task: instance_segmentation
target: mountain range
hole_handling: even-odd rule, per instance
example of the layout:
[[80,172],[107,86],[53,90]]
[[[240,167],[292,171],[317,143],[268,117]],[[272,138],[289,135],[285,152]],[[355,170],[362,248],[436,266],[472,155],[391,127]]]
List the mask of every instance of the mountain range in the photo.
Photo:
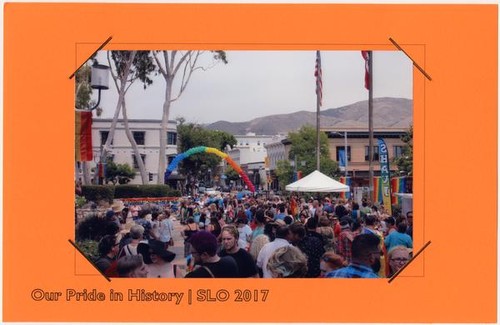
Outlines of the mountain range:
[[[287,114],[270,115],[258,118],[245,122],[238,122],[218,121],[204,126],[209,129],[224,131],[234,135],[243,135],[251,132],[260,135],[267,135],[286,134],[291,131],[293,132],[308,124],[314,126],[316,125],[316,112],[306,111],[303,110]],[[373,122],[374,128],[408,128],[413,120],[413,101],[409,99],[382,97],[384,98],[373,98]],[[355,128],[368,128],[368,102],[367,100],[336,108],[324,109],[320,110],[320,123],[321,127]]]

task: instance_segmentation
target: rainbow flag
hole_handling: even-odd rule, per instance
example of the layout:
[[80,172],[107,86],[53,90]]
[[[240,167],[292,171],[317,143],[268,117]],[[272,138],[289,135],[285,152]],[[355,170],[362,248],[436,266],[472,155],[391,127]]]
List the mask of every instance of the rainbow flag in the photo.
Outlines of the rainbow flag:
[[[406,177],[395,177],[391,179],[391,183],[392,193],[402,193],[406,192],[406,181],[407,181]],[[402,204],[402,198],[395,195],[393,195],[392,198],[392,204],[394,205],[398,204]]]
[[[344,184],[349,186],[350,188],[352,183],[351,177],[347,177],[343,176],[345,177],[340,177],[339,181]],[[340,194],[340,198],[347,199],[351,198],[351,193],[349,192],[341,192]]]
[[76,110],[75,113],[75,161],[92,161],[93,157],[92,144],[92,112],[88,111]]
[[373,178],[373,194],[372,201],[373,203],[378,202],[378,203],[383,202],[382,189],[382,183],[380,179],[381,178],[377,176]]
[[[406,177],[392,177],[391,180],[391,189],[392,193],[391,204],[393,205],[402,204],[402,198],[393,194],[396,193],[405,193],[406,189],[406,181],[407,183]],[[382,183],[381,178],[377,176],[378,177],[374,177],[374,181],[373,202],[383,202],[382,187]]]

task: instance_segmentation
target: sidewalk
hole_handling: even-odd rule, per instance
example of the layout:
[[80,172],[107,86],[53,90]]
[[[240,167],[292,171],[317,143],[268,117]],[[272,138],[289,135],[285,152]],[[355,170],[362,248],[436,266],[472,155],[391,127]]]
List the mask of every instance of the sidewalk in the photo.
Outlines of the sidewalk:
[[174,226],[174,231],[172,235],[172,236],[174,240],[174,246],[169,247],[168,250],[169,250],[175,253],[176,255],[175,259],[171,262],[172,264],[181,265],[186,265],[186,259],[184,256],[184,240],[182,236],[181,235],[181,231],[183,230],[184,226],[180,224],[180,221],[175,219],[173,216],[172,219]]

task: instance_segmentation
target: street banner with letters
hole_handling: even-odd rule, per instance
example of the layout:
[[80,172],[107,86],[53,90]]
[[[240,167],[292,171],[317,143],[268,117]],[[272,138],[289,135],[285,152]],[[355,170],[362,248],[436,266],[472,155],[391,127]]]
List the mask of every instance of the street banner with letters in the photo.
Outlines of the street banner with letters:
[[380,169],[380,176],[382,200],[384,206],[388,212],[392,215],[392,209],[391,204],[392,202],[391,197],[392,195],[391,190],[390,171],[389,156],[387,146],[382,138],[378,138],[379,153]]

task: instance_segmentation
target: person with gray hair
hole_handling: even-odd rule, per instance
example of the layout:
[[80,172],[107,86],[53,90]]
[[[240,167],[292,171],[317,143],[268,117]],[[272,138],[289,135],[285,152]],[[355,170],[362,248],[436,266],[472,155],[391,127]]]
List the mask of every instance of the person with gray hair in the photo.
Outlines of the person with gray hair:
[[130,233],[129,233],[131,240],[128,244],[123,246],[118,256],[120,257],[133,255],[137,255],[137,247],[143,238],[144,231],[144,227],[140,225],[133,225],[130,230]]
[[272,254],[267,264],[267,268],[272,275],[273,278],[298,278],[305,277],[307,273],[308,266],[307,265],[307,257],[301,250],[294,246],[289,245],[279,248]]
[[119,277],[132,278],[146,278],[148,274],[148,270],[146,265],[144,264],[142,255],[136,255],[124,256],[119,259],[117,263],[117,270]]

